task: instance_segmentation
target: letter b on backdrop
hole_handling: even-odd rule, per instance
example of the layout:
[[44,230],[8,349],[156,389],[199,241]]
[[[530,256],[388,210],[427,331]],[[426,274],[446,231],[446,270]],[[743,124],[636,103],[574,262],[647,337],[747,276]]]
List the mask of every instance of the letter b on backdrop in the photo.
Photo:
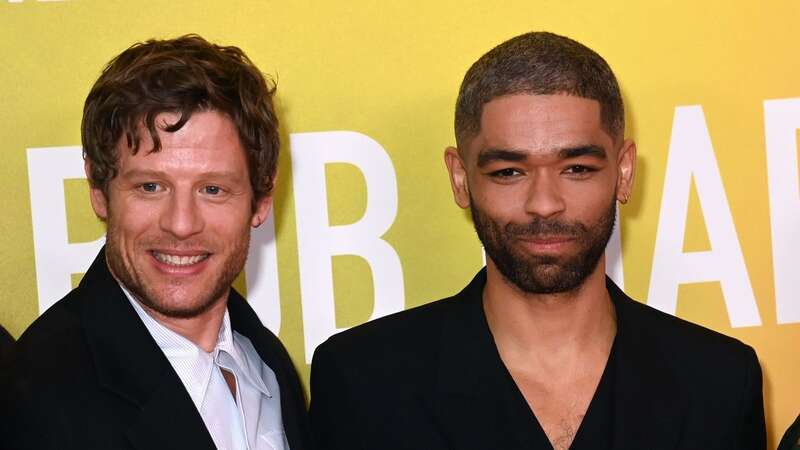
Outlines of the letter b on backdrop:
[[[404,285],[400,259],[392,246],[382,238],[396,218],[398,201],[396,177],[392,163],[387,153],[376,141],[360,133],[344,131],[291,134],[292,173],[297,219],[297,235],[306,360],[310,362],[314,349],[331,335],[341,330],[336,327],[333,281],[332,257],[338,255],[355,255],[364,259],[370,266],[373,281],[374,307],[370,320],[404,309]],[[367,204],[363,216],[356,222],[344,225],[331,226],[329,222],[325,165],[331,163],[346,163],[355,166],[363,174],[367,189]]]

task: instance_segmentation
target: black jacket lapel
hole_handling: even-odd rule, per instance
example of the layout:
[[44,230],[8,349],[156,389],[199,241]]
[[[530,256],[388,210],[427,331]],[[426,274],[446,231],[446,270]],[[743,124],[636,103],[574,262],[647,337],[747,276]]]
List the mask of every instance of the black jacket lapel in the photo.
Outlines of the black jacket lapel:
[[295,369],[288,354],[282,344],[270,331],[265,328],[253,310],[247,303],[235,290],[231,289],[228,304],[232,327],[238,332],[250,339],[262,360],[274,371],[280,388],[281,410],[284,428],[291,450],[298,450],[310,449],[310,445],[307,440],[309,435],[306,406],[304,395]]
[[212,439],[195,407],[177,376],[173,375],[162,377],[163,384],[154,390],[149,397],[147,402],[141,405],[141,413],[136,421],[132,421],[131,425],[126,434],[134,447],[141,450],[160,449],[216,449]]
[[153,339],[107,268],[104,247],[77,288],[85,300],[81,305],[81,317],[87,342],[99,383],[105,389],[111,392],[131,407],[133,411],[130,428],[126,433],[134,446],[143,450],[184,448],[201,449],[215,449],[214,444],[198,412],[176,373]]
[[618,355],[616,359],[614,395],[614,448],[622,450],[659,450],[676,449],[680,441],[683,424],[682,413],[687,406],[687,400],[664,359],[670,356],[663,353],[657,339],[651,338],[653,330],[648,330],[639,318],[643,307],[625,295],[611,280],[607,278],[607,287],[616,308],[618,327],[616,342]]
[[485,284],[485,271],[481,271],[465,289],[449,301],[453,302],[452,309],[444,320],[440,350],[440,362],[437,383],[437,397],[434,409],[437,423],[450,448],[459,450],[497,448],[503,450],[533,448],[532,436],[537,425],[529,408],[514,391],[515,386],[501,361],[487,325],[482,305],[482,291]]
[[[438,424],[451,447],[459,450],[489,448],[518,449],[533,448],[538,444],[537,431],[545,435],[515,387],[497,352],[482,309],[482,291],[485,284],[485,271],[481,271],[465,289],[451,300],[454,304],[443,325],[440,362],[437,384],[438,395],[435,410]],[[628,297],[608,279],[607,287],[615,306],[618,320],[618,332],[615,345],[618,355],[615,359],[613,396],[614,413],[613,448],[620,450],[661,450],[676,449],[681,437],[683,424],[682,413],[687,406],[687,401],[664,358],[659,342],[639,319],[643,306]]]

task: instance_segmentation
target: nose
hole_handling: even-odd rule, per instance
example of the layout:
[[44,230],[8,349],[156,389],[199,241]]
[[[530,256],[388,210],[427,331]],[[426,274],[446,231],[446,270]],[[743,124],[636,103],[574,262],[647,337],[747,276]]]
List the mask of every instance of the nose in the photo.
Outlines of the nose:
[[549,174],[535,174],[531,179],[525,206],[528,214],[535,215],[544,218],[554,216],[564,211],[566,205],[559,184],[559,180],[553,177]]
[[161,214],[159,223],[162,230],[171,234],[178,239],[186,239],[202,231],[204,226],[204,220],[198,203],[193,192],[176,192],[175,191],[170,198]]

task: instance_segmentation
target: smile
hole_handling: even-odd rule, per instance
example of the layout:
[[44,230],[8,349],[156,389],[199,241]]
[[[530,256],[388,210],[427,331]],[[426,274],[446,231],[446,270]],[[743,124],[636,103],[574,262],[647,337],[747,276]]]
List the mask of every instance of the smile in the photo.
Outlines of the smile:
[[153,251],[152,254],[159,262],[173,266],[188,266],[196,264],[208,258],[211,254],[207,253],[192,256],[172,255]]

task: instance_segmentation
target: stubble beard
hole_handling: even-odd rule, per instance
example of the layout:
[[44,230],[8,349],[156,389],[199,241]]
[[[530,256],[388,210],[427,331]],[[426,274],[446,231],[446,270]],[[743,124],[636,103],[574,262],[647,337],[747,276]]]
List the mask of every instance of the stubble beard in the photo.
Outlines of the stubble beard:
[[[476,232],[487,254],[503,276],[512,284],[524,293],[535,294],[551,294],[569,292],[578,289],[590,274],[594,272],[612,234],[616,216],[616,201],[612,198],[611,204],[600,218],[593,224],[587,225],[580,222],[570,222],[536,217],[527,224],[508,223],[504,225],[499,224],[477,207],[475,201],[471,200],[471,213]],[[578,245],[577,254],[564,256],[540,255],[527,253],[514,246],[514,241],[519,238],[549,237],[550,236],[568,237],[575,240]]]
[[[221,298],[226,297],[234,280],[244,267],[249,248],[250,234],[248,229],[244,232],[242,238],[233,242],[230,254],[220,266],[221,270],[217,273],[210,273],[205,276],[214,277],[211,289],[192,300],[173,298],[187,282],[180,280],[172,280],[168,286],[157,289],[146,282],[143,272],[124,256],[114,223],[109,220],[107,228],[106,251],[107,264],[112,273],[138,301],[148,308],[163,316],[173,318],[191,318],[199,316],[210,309]],[[160,247],[177,249],[190,246],[186,243],[167,238],[138,242],[134,251],[140,255],[155,244]],[[215,253],[211,257],[221,257],[221,254]]]

